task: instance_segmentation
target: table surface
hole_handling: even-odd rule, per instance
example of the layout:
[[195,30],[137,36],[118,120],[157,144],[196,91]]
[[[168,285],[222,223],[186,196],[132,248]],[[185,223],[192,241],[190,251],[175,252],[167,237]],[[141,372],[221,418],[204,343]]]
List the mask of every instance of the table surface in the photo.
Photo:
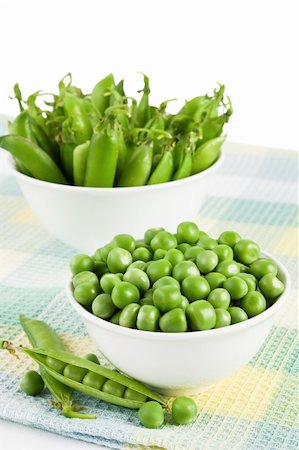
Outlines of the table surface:
[[[18,449],[27,450],[42,449],[74,449],[78,448],[83,449],[87,448],[94,449],[94,444],[75,440],[37,429],[6,421],[0,419],[0,429],[1,441],[4,445],[3,450]],[[238,198],[238,193],[236,193],[236,184],[230,183],[228,177],[225,184],[221,188],[221,194],[223,198]],[[272,180],[270,179],[266,190],[261,189],[259,193],[261,201],[269,201],[271,195],[270,189]],[[203,211],[203,222],[206,227],[210,225],[213,229],[214,220],[212,214],[205,216]],[[248,154],[252,149],[253,155],[264,149],[256,147],[244,146],[243,150]],[[3,161],[3,156],[0,151],[0,174],[6,174],[7,169]],[[238,178],[238,174],[233,174],[238,180],[238,185],[241,190],[245,191],[245,181],[240,177]],[[248,189],[246,195],[249,203],[251,197],[255,197],[254,189]],[[219,189],[219,186],[213,186],[209,195],[214,196]],[[233,149],[239,148],[241,153],[240,145],[231,144]],[[226,168],[227,171],[226,176],[231,176],[228,164]],[[228,223],[229,219],[222,218],[222,222]],[[235,216],[232,227],[238,221]],[[296,199],[293,195],[292,203],[296,203]],[[254,231],[256,225],[251,224]],[[96,446],[103,449],[108,447]],[[216,220],[219,219],[216,212]],[[260,187],[266,186],[261,183]],[[285,174],[286,179],[289,174]],[[234,215],[239,215],[236,211]],[[273,173],[273,179],[276,177]],[[296,158],[293,162],[296,163]],[[212,211],[215,215],[215,210]],[[276,169],[279,169],[277,165]]]

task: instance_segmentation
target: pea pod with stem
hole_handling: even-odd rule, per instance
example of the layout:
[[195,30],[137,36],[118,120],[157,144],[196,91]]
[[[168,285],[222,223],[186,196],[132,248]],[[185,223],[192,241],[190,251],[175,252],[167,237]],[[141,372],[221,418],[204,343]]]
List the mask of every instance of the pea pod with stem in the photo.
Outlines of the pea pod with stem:
[[[56,379],[49,374],[41,364],[40,366],[40,373],[45,384],[58,403],[51,402],[52,404],[60,409],[65,417],[72,418],[91,419],[96,417],[94,415],[78,413],[81,408],[73,404],[71,400],[73,392],[73,390]],[[63,350],[64,348],[60,339],[56,332],[44,322],[39,320],[27,318],[26,316],[20,315],[19,317],[21,325],[29,340],[32,346],[50,349]]]
[[108,369],[88,360],[60,350],[54,350],[34,349],[22,348],[20,349],[37,362],[54,378],[64,384],[80,392],[93,396],[109,403],[134,409],[138,409],[144,402],[128,399],[110,394],[68,377],[58,372],[47,364],[47,357],[53,358],[61,364],[74,366],[80,370],[85,369],[84,373],[88,372],[99,375],[122,385],[164,405],[168,404],[166,399],[158,393],[153,391],[143,384],[116,371]]
[[166,150],[160,160],[155,169],[152,173],[149,179],[147,184],[149,185],[162,183],[170,181],[173,173],[174,166],[173,153],[171,149],[170,150]]
[[153,145],[151,141],[147,141],[142,144],[136,147],[132,151],[132,153],[127,165],[126,170],[122,174],[118,183],[118,186],[126,187],[135,186],[142,186],[146,184],[148,180],[152,168],[153,154]]
[[117,125],[113,126],[105,124],[99,132],[99,133],[94,134],[91,140],[89,150],[87,161],[85,181],[84,185],[88,187],[112,187],[114,183],[118,160],[119,149],[119,145],[122,140],[122,134],[121,129]]
[[135,113],[134,121],[136,127],[143,127],[150,120],[151,116],[151,112],[149,102],[150,87],[149,86],[149,78],[145,75],[143,73],[144,81],[144,86],[142,90],[137,92],[143,92],[142,98],[136,108]]
[[206,169],[212,165],[216,161],[219,156],[221,148],[225,140],[225,136],[221,136],[223,137],[218,137],[208,141],[196,148],[196,149],[193,155],[192,169],[191,173],[194,174],[198,173]]
[[49,155],[37,145],[33,143],[28,139],[21,136],[11,135],[0,136],[0,147],[8,151],[15,158],[22,163],[25,167],[32,175],[35,178],[45,181],[62,184],[67,184],[66,180],[59,168]]
[[114,78],[112,74],[110,74],[97,83],[93,89],[91,96],[91,101],[95,109],[101,117],[105,111],[108,107],[110,103],[110,89],[115,86]]
[[70,93],[65,93],[63,100],[63,105],[67,118],[66,120],[70,127],[73,139],[73,142],[77,145],[86,142],[86,140],[90,139],[92,134],[92,128],[89,119],[87,112],[86,114],[84,103],[82,99]]
[[87,161],[89,149],[90,141],[88,141],[82,144],[81,144],[74,149],[73,156],[73,172],[74,184],[77,186],[84,186],[84,182],[86,170]]

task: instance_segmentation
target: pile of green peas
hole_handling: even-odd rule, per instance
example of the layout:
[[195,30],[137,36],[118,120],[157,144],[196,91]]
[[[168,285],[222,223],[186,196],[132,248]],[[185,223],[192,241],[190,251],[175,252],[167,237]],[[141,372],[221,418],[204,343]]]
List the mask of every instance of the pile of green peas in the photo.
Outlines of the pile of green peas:
[[247,239],[243,239],[236,231],[224,231],[216,240],[200,229],[195,222],[183,222],[178,225],[175,235],[162,228],[153,228],[146,231],[142,240],[136,240],[129,234],[119,234],[109,243],[96,251],[92,257],[84,254],[75,255],[69,264],[73,275],[72,281],[74,298],[91,313],[100,318],[124,327],[147,331],[180,332],[205,330],[223,327],[244,321],[265,311],[284,292],[284,284],[278,277],[278,268],[275,262],[268,258],[262,258],[259,244]]

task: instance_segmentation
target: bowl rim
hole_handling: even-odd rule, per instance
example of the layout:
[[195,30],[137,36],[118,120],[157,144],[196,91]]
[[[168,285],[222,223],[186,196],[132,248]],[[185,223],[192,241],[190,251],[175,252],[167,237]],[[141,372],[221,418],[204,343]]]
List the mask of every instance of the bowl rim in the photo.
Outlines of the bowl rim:
[[74,309],[78,312],[81,317],[97,326],[100,326],[110,332],[114,332],[121,335],[133,338],[169,341],[183,341],[196,338],[202,339],[206,338],[223,336],[230,333],[239,331],[241,332],[265,320],[277,312],[285,303],[289,296],[291,284],[289,272],[284,265],[268,252],[262,250],[261,257],[266,257],[271,259],[278,265],[278,271],[284,280],[285,288],[284,292],[280,295],[273,305],[260,314],[242,322],[225,327],[214,329],[181,333],[176,333],[154,332],[128,328],[117,325],[95,316],[86,310],[73,298],[71,278],[70,276],[66,285],[66,292],[68,300]]
[[8,152],[7,158],[7,162],[10,171],[14,174],[16,178],[27,183],[39,186],[50,187],[54,190],[74,192],[79,192],[103,193],[112,192],[117,194],[130,192],[151,191],[174,188],[178,186],[185,185],[204,177],[209,174],[214,172],[222,163],[224,158],[221,150],[219,156],[217,159],[211,166],[201,172],[182,179],[162,183],[158,184],[138,186],[120,187],[104,188],[106,187],[92,187],[68,185],[50,182],[37,179],[21,173],[17,169],[13,157]]

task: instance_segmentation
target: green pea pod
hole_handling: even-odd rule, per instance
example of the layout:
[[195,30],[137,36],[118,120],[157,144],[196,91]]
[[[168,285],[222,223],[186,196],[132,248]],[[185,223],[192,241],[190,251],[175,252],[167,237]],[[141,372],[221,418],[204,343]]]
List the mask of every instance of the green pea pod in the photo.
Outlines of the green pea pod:
[[13,122],[9,124],[9,133],[15,135],[21,136],[26,138],[30,140],[32,142],[37,143],[35,137],[34,133],[33,133],[30,121],[30,117],[27,110],[23,110],[14,120]]
[[196,148],[193,157],[192,169],[191,174],[195,174],[200,172],[206,169],[212,165],[217,159],[220,153],[220,150],[225,140],[225,135],[208,141]]
[[25,138],[20,136],[10,135],[0,136],[0,147],[10,152],[12,156],[21,162],[32,175],[35,178],[45,181],[62,184],[68,184],[64,176],[54,161],[50,158],[48,154],[37,145]]
[[120,137],[120,133],[119,129],[111,128],[106,126],[98,133],[93,135],[90,144],[87,161],[85,181],[85,186],[92,187],[113,187],[116,171],[118,159]]
[[58,149],[54,142],[50,140],[49,136],[48,136],[44,130],[34,119],[30,118],[30,126],[36,142],[53,160],[57,162],[59,159],[59,154]]
[[206,95],[207,96],[199,96],[187,101],[180,111],[178,115],[186,116],[192,118],[194,121],[199,122],[203,114],[207,108],[211,103],[211,98]]
[[184,159],[185,155],[186,142],[183,140],[179,140],[176,144],[173,151],[174,167],[174,171],[178,170],[178,169],[181,165]]
[[122,173],[124,172],[127,158],[127,149],[122,133],[119,133],[118,155],[115,180],[116,184],[120,178]]
[[[21,325],[29,340],[32,346],[48,349],[63,350],[64,348],[56,332],[43,321],[28,318],[21,314],[19,317]],[[63,384],[54,378],[40,365],[40,373],[45,384],[58,403],[63,415],[70,418],[83,418],[81,419],[95,418],[94,415],[81,414],[76,412],[71,400],[73,392],[71,388]]]
[[135,123],[136,127],[144,127],[144,126],[149,120],[151,116],[151,112],[149,104],[149,95],[150,91],[149,84],[149,79],[145,74],[144,77],[144,87],[142,91],[143,93],[142,97],[136,109]]
[[151,170],[152,166],[153,154],[153,148],[152,144],[143,143],[133,151],[133,152],[126,169],[123,173],[119,181],[118,186],[126,187],[133,186],[141,186],[146,184],[148,180]]
[[78,186],[84,186],[84,182],[85,178],[86,170],[87,159],[89,150],[90,141],[85,142],[87,143],[81,144],[74,149],[73,156],[73,166],[74,184]]
[[157,166],[151,175],[149,179],[147,184],[149,185],[162,183],[170,181],[173,173],[174,164],[172,151],[165,151],[165,152],[162,157]]
[[92,133],[92,128],[90,123],[89,118],[85,110],[85,106],[83,100],[73,94],[66,93],[63,99],[63,107],[66,114],[69,120],[71,129],[73,133],[74,143],[78,145],[85,142],[91,137]]
[[193,159],[192,161],[192,155],[190,151],[189,151],[187,152],[186,152],[182,162],[181,164],[174,174],[172,179],[175,180],[177,180],[185,178],[190,176],[191,175]]
[[75,144],[71,143],[62,143],[60,146],[60,157],[63,170],[64,173],[69,183],[73,183],[74,176],[73,172],[73,168],[74,150],[76,146]]
[[91,96],[91,101],[96,111],[102,116],[107,108],[108,108],[110,103],[109,92],[115,85],[113,76],[114,75],[110,74],[97,83],[93,89]]
[[121,397],[117,397],[113,395],[90,387],[66,377],[57,372],[52,368],[47,365],[47,356],[56,359],[61,362],[82,368],[123,385],[165,405],[166,405],[166,399],[161,395],[153,391],[143,384],[116,371],[104,367],[87,359],[79,357],[67,352],[58,350],[48,349],[47,350],[38,348],[30,349],[22,347],[22,351],[30,356],[45,368],[48,373],[64,384],[68,385],[79,391],[96,397],[102,400],[121,406],[132,408],[138,408],[141,406],[139,401],[129,400]]

